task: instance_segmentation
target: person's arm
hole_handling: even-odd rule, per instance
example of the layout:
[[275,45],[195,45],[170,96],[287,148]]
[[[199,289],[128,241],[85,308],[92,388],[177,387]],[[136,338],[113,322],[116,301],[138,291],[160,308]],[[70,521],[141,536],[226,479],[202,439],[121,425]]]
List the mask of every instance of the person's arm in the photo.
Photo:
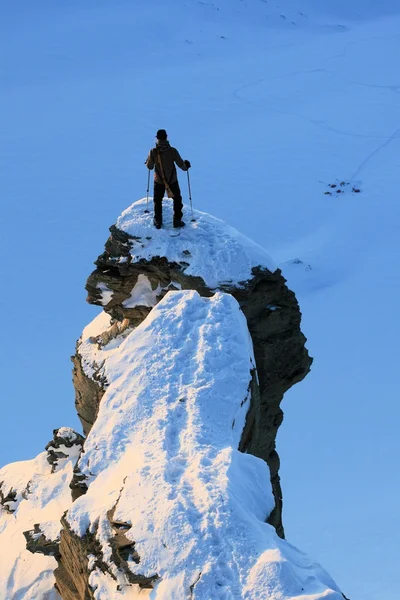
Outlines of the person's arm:
[[190,165],[189,161],[184,161],[181,157],[178,151],[174,148],[173,149],[173,154],[174,160],[178,167],[184,171],[187,171],[189,167],[190,169]]
[[148,157],[145,163],[147,167],[149,170],[153,170],[155,164],[153,156],[153,152],[154,151],[150,150]]

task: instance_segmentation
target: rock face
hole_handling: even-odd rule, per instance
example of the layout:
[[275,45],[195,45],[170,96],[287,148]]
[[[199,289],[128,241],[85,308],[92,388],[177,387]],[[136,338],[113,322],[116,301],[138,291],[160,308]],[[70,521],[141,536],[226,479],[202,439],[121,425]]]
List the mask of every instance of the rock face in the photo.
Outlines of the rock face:
[[[268,520],[280,536],[284,536],[282,521],[282,495],[279,474],[279,461],[275,441],[283,416],[280,404],[284,394],[290,387],[304,378],[309,371],[312,362],[305,347],[305,338],[300,329],[301,314],[294,293],[288,289],[280,271],[275,269],[269,257],[263,251],[219,221],[198,213],[195,225],[180,235],[177,242],[168,238],[168,233],[144,227],[141,206],[138,202],[130,211],[123,214],[118,223],[110,228],[111,234],[102,253],[95,262],[97,268],[87,280],[88,302],[102,307],[110,316],[117,334],[124,328],[134,327],[143,321],[156,303],[171,289],[196,290],[201,296],[210,297],[218,290],[229,293],[238,301],[247,321],[253,344],[259,382],[259,400],[251,406],[239,449],[266,460],[270,469],[275,506]],[[101,375],[101,368],[91,377],[87,376],[82,368],[82,359],[79,349],[74,359],[74,380],[77,410],[86,434],[96,418],[98,406],[106,385]]]
[[[104,560],[101,546],[96,537],[96,530],[92,533],[88,532],[83,536],[76,535],[71,529],[64,516],[61,520],[63,527],[58,548],[57,560],[58,566],[54,572],[56,583],[56,588],[63,600],[85,600],[97,598],[94,594],[95,585],[90,585],[91,573],[96,572],[108,574],[109,566]],[[109,543],[112,548],[112,555],[113,561],[120,571],[126,575],[129,583],[137,586],[141,589],[152,589],[153,583],[158,577],[146,577],[139,575],[134,575],[128,568],[127,559],[134,560],[134,544],[123,535],[124,524],[114,522],[110,516],[110,526],[113,532],[109,539]],[[103,596],[104,600],[107,600],[113,596]],[[126,530],[131,526],[127,525]]]
[[[64,516],[61,521],[63,527],[60,538],[57,557],[58,566],[54,572],[56,583],[56,588],[63,600],[86,600],[89,598],[94,598],[89,582],[89,556],[101,555],[98,543],[94,535],[88,532],[82,537],[77,536],[72,533]],[[100,560],[96,560],[97,566],[104,568]]]
[[98,376],[96,372],[93,374],[93,378],[86,376],[82,366],[82,360],[78,353],[72,357],[73,367],[73,379],[75,391],[75,404],[78,415],[81,422],[84,433],[87,436],[96,418],[99,405],[104,392],[104,387],[106,383]]

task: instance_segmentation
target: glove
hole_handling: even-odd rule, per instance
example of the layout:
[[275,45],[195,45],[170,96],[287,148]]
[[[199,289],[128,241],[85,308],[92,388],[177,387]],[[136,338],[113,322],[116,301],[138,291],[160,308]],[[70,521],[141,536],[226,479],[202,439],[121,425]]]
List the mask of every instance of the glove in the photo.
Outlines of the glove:
[[184,160],[184,162],[186,166],[188,169],[191,168],[191,164],[190,161],[186,160]]

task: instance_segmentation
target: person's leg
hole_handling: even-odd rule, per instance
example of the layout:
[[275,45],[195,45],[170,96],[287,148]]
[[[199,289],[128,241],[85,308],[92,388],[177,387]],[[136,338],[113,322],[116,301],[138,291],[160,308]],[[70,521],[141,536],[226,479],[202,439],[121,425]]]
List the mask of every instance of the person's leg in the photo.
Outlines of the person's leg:
[[174,217],[173,219],[174,223],[174,227],[182,223],[182,217],[183,215],[182,210],[183,206],[181,193],[179,185],[180,183],[176,182],[169,185],[174,196],[173,204],[174,206]]
[[164,195],[165,189],[165,185],[154,182],[154,187],[154,223],[157,228],[161,227],[162,223],[162,202]]

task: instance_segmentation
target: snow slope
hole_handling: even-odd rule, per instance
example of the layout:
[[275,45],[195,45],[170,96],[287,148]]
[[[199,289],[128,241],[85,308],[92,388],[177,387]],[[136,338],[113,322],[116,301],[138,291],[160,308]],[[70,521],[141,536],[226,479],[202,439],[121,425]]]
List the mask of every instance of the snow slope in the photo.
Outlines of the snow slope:
[[[193,291],[168,293],[143,322],[116,347],[104,355],[104,371],[109,384],[100,405],[98,417],[85,443],[85,451],[79,462],[80,471],[88,478],[89,491],[76,501],[68,512],[67,519],[74,532],[82,537],[89,528],[101,542],[103,556],[116,580],[93,564],[90,582],[95,589],[95,600],[123,597],[185,600],[189,595],[196,600],[248,600],[268,597],[272,600],[342,598],[335,584],[321,568],[276,535],[275,530],[265,522],[274,505],[268,467],[262,460],[237,451],[249,404],[249,389],[254,363],[251,340],[245,319],[232,295],[217,293],[211,298],[203,298]],[[154,591],[134,592],[115,565],[109,540],[112,535],[108,516],[114,507],[113,520],[127,524],[125,534],[133,543],[141,561],[128,560],[130,571],[147,577],[159,577]]]
[[[194,206],[217,215],[266,248],[282,267],[300,301],[309,350],[315,359],[311,375],[285,399],[285,420],[278,439],[285,507],[284,518],[288,538],[320,560],[333,573],[350,598],[398,600],[399,479],[395,476],[400,448],[397,427],[399,416],[397,366],[399,330],[398,305],[399,142],[399,2],[392,0],[325,0],[176,2],[78,1],[58,4],[40,0],[4,6],[1,22],[2,72],[0,96],[2,124],[1,169],[3,229],[0,239],[2,295],[4,345],[0,347],[2,371],[2,463],[38,453],[41,442],[57,422],[74,422],[68,358],[72,351],[71,331],[80,332],[93,313],[83,306],[82,287],[105,230],[123,208],[145,193],[147,178],[143,163],[158,127],[167,127],[172,142],[190,161]],[[325,196],[329,184],[343,180],[362,189],[360,194]],[[19,406],[19,429],[25,438],[15,445],[15,406]],[[51,294],[42,279],[43,273],[52,273]],[[18,276],[10,276],[10,265],[17,265]],[[26,352],[33,339],[35,352]],[[186,199],[185,180],[180,181]]]
[[[16,498],[0,504],[0,561],[1,567],[0,588],[0,599],[5,600],[56,600],[61,598],[54,587],[55,581],[53,572],[57,565],[55,558],[41,554],[32,554],[26,548],[26,540],[23,533],[33,529],[35,524],[40,524],[40,530],[48,540],[57,540],[61,527],[60,518],[72,503],[69,485],[72,478],[72,471],[78,457],[80,446],[75,445],[70,448],[61,445],[58,449],[66,458],[59,458],[53,469],[48,460],[48,452],[41,453],[35,459],[11,464],[0,469],[0,489],[4,498]],[[74,432],[65,427],[58,431],[73,439]]]

